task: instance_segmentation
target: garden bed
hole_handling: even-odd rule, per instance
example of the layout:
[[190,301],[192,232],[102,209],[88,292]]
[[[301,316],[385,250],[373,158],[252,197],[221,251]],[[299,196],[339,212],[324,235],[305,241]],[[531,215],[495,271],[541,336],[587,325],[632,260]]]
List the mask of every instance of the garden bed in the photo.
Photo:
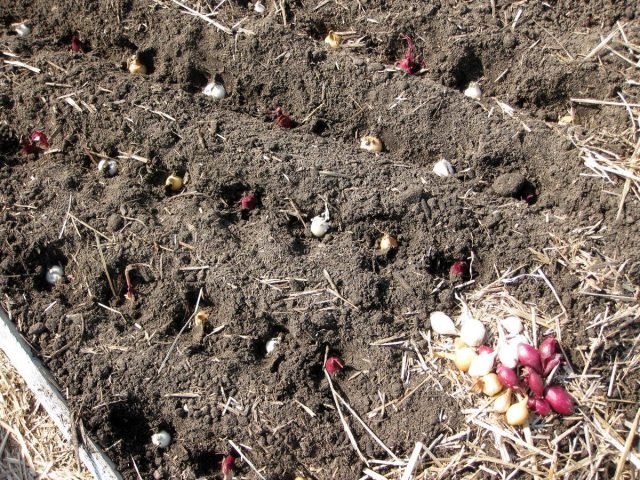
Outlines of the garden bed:
[[[614,2],[582,7],[573,2],[350,2],[266,2],[264,14],[242,1],[222,2],[211,16],[212,5],[168,1],[46,2],[18,2],[4,11],[0,120],[5,121],[1,164],[0,286],[3,307],[55,376],[74,411],[127,478],[220,478],[220,462],[234,444],[246,456],[235,463],[237,476],[275,478],[361,478],[365,468],[398,479],[420,441],[418,475],[460,478],[476,470],[538,472],[542,477],[564,470],[581,479],[614,474],[638,405],[638,170],[638,8]],[[527,327],[560,338],[570,366],[564,373],[580,406],[578,415],[535,420],[542,438],[515,429],[494,444],[496,432],[468,419],[480,398],[433,350],[448,347],[429,330],[429,314],[437,310],[458,316],[462,302],[501,280],[519,279],[497,285],[531,311]],[[49,146],[25,155],[15,139],[37,130],[46,134]],[[395,67],[408,46],[402,34],[413,39],[418,70],[411,75]],[[378,437],[384,447],[344,409],[354,440],[345,432],[336,391]],[[329,383],[323,370],[325,355],[340,356],[346,368]],[[310,222],[327,209],[332,228],[320,239],[311,234]],[[170,432],[174,440],[166,451],[151,445],[151,435],[161,428]],[[384,150],[377,155],[358,148],[366,134],[380,138]],[[228,96],[218,100],[201,93],[210,80],[223,84]],[[454,166],[453,176],[435,176],[433,165],[444,157]],[[126,61],[137,54],[149,73],[130,75]],[[100,160],[116,160],[118,173],[110,178],[97,170]],[[378,241],[386,233],[398,240],[398,247],[382,255]],[[335,50],[323,41],[329,30],[342,32],[343,43]],[[275,125],[277,106],[294,120],[291,130]],[[48,268],[62,266],[63,279],[53,286],[45,281]],[[184,188],[168,192],[164,182],[172,173],[184,179]],[[31,34],[20,38],[9,25],[29,19]],[[483,96],[478,101],[463,95],[470,82],[479,82]],[[241,198],[252,192],[258,200],[254,209],[241,208]],[[454,262],[465,262],[463,276],[449,274]],[[86,52],[70,50],[74,33]],[[537,445],[525,458],[520,441]],[[208,315],[202,323],[193,322],[199,310]],[[489,414],[490,425],[505,426]],[[552,439],[569,430],[577,435]]]

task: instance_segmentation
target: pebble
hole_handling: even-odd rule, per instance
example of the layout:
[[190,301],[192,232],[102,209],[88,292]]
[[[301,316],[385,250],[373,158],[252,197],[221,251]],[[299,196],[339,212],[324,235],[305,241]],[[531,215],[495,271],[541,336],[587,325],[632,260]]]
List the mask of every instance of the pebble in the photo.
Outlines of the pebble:
[[119,230],[123,227],[124,223],[122,216],[114,213],[115,214],[110,215],[107,222],[107,225],[110,231],[114,232]]
[[501,175],[494,180],[492,187],[494,192],[499,196],[508,197],[516,196],[521,189],[527,184],[527,179],[520,173],[512,172],[514,173],[508,173]]
[[516,38],[512,35],[510,34],[506,34],[503,38],[503,44],[504,48],[511,50],[517,46],[517,42]]
[[45,332],[46,330],[45,324],[41,322],[37,322],[29,328],[28,333],[29,336],[38,336]]

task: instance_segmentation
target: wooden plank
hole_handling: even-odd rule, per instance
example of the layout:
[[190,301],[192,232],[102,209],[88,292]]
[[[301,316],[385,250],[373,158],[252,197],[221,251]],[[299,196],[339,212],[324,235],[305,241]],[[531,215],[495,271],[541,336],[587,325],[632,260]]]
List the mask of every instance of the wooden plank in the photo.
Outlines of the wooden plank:
[[[30,346],[22,337],[4,310],[0,307],[0,348],[6,355],[12,365],[23,379],[36,398],[42,405],[58,428],[65,440],[71,441],[72,418],[65,400],[52,376],[39,360],[32,354]],[[83,438],[78,438],[78,453],[81,461],[92,474],[96,480],[122,480],[122,476],[117,471],[112,462],[92,439],[85,437],[83,442]]]

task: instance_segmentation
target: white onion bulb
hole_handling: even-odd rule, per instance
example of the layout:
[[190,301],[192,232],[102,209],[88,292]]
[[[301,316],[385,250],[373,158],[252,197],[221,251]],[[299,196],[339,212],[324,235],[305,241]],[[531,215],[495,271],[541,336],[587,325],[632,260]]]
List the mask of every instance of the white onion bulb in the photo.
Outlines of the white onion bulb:
[[111,159],[107,160],[108,159],[102,159],[98,164],[98,171],[106,177],[112,177],[116,175],[118,171],[118,165],[116,161]]
[[58,283],[62,279],[64,275],[64,268],[58,265],[54,266],[50,267],[46,273],[46,280],[49,284],[54,285]]
[[227,93],[223,85],[215,82],[211,82],[204,87],[203,91],[204,95],[219,99],[225,98]]
[[505,318],[500,321],[501,325],[508,334],[513,335],[517,335],[523,332],[523,326],[522,322],[520,318],[515,316],[510,316]]
[[18,35],[22,37],[30,35],[31,31],[31,27],[29,23],[25,22],[20,22],[12,25],[12,26],[14,30]]
[[453,322],[451,318],[443,312],[439,311],[430,313],[430,321],[432,330],[441,335],[454,335],[458,333]]
[[464,92],[464,95],[468,97],[476,100],[480,99],[482,94],[481,90],[479,86],[476,82],[471,82],[468,87]]
[[268,354],[272,353],[280,342],[280,339],[277,337],[275,337],[270,339],[266,342],[265,349],[267,354]]
[[162,430],[152,435],[151,440],[153,444],[160,448],[167,448],[171,442],[171,435],[167,432]]
[[517,348],[517,344],[513,344],[504,340],[499,343],[497,348],[498,352],[498,357],[501,363],[505,366],[509,368],[516,368],[518,361]]
[[254,5],[254,11],[259,14],[260,14],[264,13],[265,9],[265,6],[258,0]]
[[463,342],[467,345],[475,347],[482,345],[484,341],[486,330],[483,323],[479,321],[472,318],[468,318],[462,325],[460,332],[460,337]]
[[467,373],[473,377],[481,377],[486,375],[492,372],[495,363],[496,353],[492,352],[493,353],[484,353],[480,354],[472,360]]
[[314,236],[319,238],[324,236],[328,231],[331,226],[331,222],[324,217],[326,216],[317,216],[312,219],[310,227],[310,231]]
[[446,177],[454,175],[455,170],[452,164],[446,160],[442,159],[435,164],[433,168],[433,172],[437,175],[441,177]]
[[514,368],[518,365],[518,352],[517,354],[518,345],[522,343],[529,344],[531,343],[522,335],[517,335],[507,340],[501,340],[498,345],[498,357],[501,363],[507,367]]

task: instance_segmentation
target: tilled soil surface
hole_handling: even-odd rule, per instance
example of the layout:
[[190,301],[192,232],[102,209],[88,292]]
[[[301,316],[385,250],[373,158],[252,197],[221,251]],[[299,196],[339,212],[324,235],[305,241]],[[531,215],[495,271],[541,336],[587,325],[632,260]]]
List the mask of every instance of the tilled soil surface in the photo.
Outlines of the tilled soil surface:
[[[601,181],[588,176],[565,129],[587,129],[596,121],[613,129],[629,121],[625,108],[577,107],[581,126],[558,126],[573,97],[618,100],[630,66],[613,57],[583,59],[619,21],[636,40],[640,34],[637,2],[494,2],[418,2],[374,0],[353,2],[269,1],[262,15],[244,1],[224,1],[212,18],[236,32],[229,35],[168,1],[1,1],[3,69],[0,79],[0,120],[4,121],[0,167],[0,287],[2,303],[52,371],[86,427],[109,452],[125,478],[137,478],[132,459],[143,478],[220,478],[220,461],[229,449],[228,440],[250,447],[251,460],[270,478],[359,479],[363,466],[342,427],[322,366],[325,354],[340,356],[346,366],[333,382],[344,397],[397,456],[407,457],[418,440],[428,445],[439,435],[465,429],[461,406],[447,398],[447,381],[426,383],[397,406],[366,414],[413,391],[422,379],[401,380],[404,350],[370,345],[388,337],[409,336],[425,352],[429,311],[442,310],[455,314],[460,305],[454,296],[494,280],[498,272],[525,273],[533,263],[532,250],[542,251],[551,237],[601,222],[608,225],[601,244],[637,262],[638,204],[632,196],[620,221],[615,222],[620,197],[608,194]],[[562,325],[567,351],[588,341],[583,326],[586,307],[608,302],[575,294],[576,277],[559,267],[548,272],[571,319]],[[36,129],[48,135],[48,153],[20,154],[16,139]],[[412,76],[394,67],[407,50],[403,34],[413,39],[420,72]],[[362,428],[353,425],[358,444],[367,458],[387,458],[385,453]],[[556,299],[542,288],[517,290],[521,299],[557,310]],[[332,228],[321,240],[309,233],[310,221],[327,206]],[[211,80],[221,81],[229,95],[222,100],[204,96],[201,89]],[[168,450],[158,450],[148,440],[161,427],[175,438]],[[379,136],[385,148],[377,155],[358,148],[363,135]],[[354,32],[335,50],[322,41],[329,30]],[[148,68],[148,75],[130,75],[125,64],[136,52]],[[384,255],[375,249],[384,232],[398,239],[398,248]],[[99,160],[117,158],[118,174],[107,178],[97,171]],[[437,177],[431,169],[443,157],[455,166],[454,176]],[[44,275],[53,264],[64,267],[64,280],[50,287]],[[294,120],[292,130],[276,126],[274,108],[280,107]],[[164,180],[172,173],[185,178],[184,189],[167,193]],[[189,322],[197,303],[210,314],[200,329]],[[32,34],[18,37],[8,25],[29,18]],[[462,94],[471,81],[479,81],[483,95],[478,102]],[[449,277],[455,261],[466,261],[472,276]],[[259,200],[255,209],[241,209],[240,198],[251,191]],[[86,53],[70,51],[72,34],[87,43]],[[135,299],[127,301],[125,271],[128,266]],[[272,337],[279,340],[271,354],[265,348]],[[5,62],[20,61],[38,72]],[[238,473],[251,475],[245,463]],[[579,368],[581,355],[570,358]]]

